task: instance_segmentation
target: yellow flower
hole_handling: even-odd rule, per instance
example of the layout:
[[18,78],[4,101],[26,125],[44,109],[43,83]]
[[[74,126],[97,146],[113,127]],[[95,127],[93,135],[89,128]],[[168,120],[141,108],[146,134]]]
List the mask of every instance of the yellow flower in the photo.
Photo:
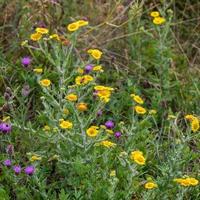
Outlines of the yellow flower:
[[78,97],[76,94],[70,93],[72,94],[68,94],[65,98],[67,100],[71,101],[72,102],[77,101]]
[[198,118],[195,117],[192,121],[191,124],[191,128],[193,132],[197,132],[198,131],[200,126],[199,127],[199,122]]
[[49,30],[45,28],[36,28],[36,32],[42,34],[48,34]]
[[106,129],[106,132],[110,134],[111,134],[115,133],[111,130],[110,129]]
[[45,125],[43,129],[43,131],[50,131],[52,129],[47,125]]
[[190,185],[190,183],[188,179],[186,178],[178,178],[173,180],[183,186],[185,186],[185,187]]
[[190,121],[190,122],[194,120],[195,118],[196,117],[191,114],[189,114],[185,116],[185,119]]
[[159,17],[160,15],[160,13],[158,11],[154,11],[150,13],[150,16],[153,17]]
[[64,114],[67,115],[69,114],[69,110],[66,108],[64,108],[63,111]]
[[93,81],[93,77],[89,75],[85,75],[83,76],[77,76],[75,80],[76,85],[85,85],[92,81]]
[[50,39],[54,39],[58,41],[60,41],[60,36],[59,38],[58,34],[53,34],[49,36]]
[[99,132],[97,129],[99,128],[96,126],[92,126],[86,130],[86,134],[90,137],[96,137]]
[[79,74],[83,74],[84,72],[84,70],[80,68],[78,68],[77,71]]
[[199,181],[197,179],[193,178],[186,178],[186,179],[189,183],[190,185],[194,186],[198,185]]
[[111,94],[111,91],[115,90],[114,89],[110,87],[107,87],[99,85],[100,86],[95,86],[94,88],[97,93],[97,95],[100,99],[101,100],[105,102],[105,103],[109,102]]
[[88,21],[84,20],[79,20],[75,23],[78,23],[79,27],[85,26],[88,25]]
[[47,87],[50,86],[51,82],[49,79],[43,79],[41,80],[40,81],[40,85],[45,86],[43,87]]
[[149,110],[149,114],[153,115],[157,113],[157,111],[153,109],[151,110]]
[[103,72],[105,70],[103,70],[101,65],[96,65],[98,66],[94,66],[92,70],[95,71],[99,71]]
[[74,126],[73,125],[70,121],[66,120],[61,120],[60,123],[60,127],[63,129],[70,129]]
[[79,29],[79,24],[76,22],[72,23],[70,23],[67,27],[68,31],[73,32]]
[[146,160],[143,155],[143,152],[139,151],[133,151],[132,153],[131,151],[130,159],[136,162],[136,163],[140,165],[144,165],[146,161]]
[[144,187],[147,189],[153,189],[158,187],[157,184],[151,181],[150,181],[146,183],[145,183]]
[[86,111],[88,108],[87,104],[82,102],[80,104],[79,102],[76,106],[76,108],[80,111]]
[[33,70],[33,71],[39,74],[43,72],[43,69],[41,68],[36,68],[34,69]]
[[34,155],[30,158],[30,160],[31,162],[38,161],[42,159],[40,156]]
[[116,175],[116,171],[114,170],[113,169],[110,173],[110,177],[115,177]]
[[104,146],[108,148],[110,148],[116,146],[116,144],[110,141],[106,140],[105,140],[101,142],[100,141],[100,145]]
[[143,104],[144,103],[143,99],[139,96],[134,94],[131,94],[131,96],[135,102],[139,104]]
[[161,25],[161,24],[165,23],[166,19],[165,21],[165,18],[161,17],[156,17],[153,19],[153,23],[157,25]]
[[25,40],[21,42],[21,46],[26,46],[24,45],[28,44],[28,40]]
[[137,114],[142,114],[142,115],[146,113],[146,109],[140,106],[135,106],[134,108]]
[[37,33],[33,33],[33,35],[32,33],[30,37],[31,39],[31,40],[35,41],[39,41],[41,39],[42,35],[43,34]]
[[95,59],[97,60],[101,58],[102,54],[102,52],[100,50],[96,49],[89,49],[87,52]]

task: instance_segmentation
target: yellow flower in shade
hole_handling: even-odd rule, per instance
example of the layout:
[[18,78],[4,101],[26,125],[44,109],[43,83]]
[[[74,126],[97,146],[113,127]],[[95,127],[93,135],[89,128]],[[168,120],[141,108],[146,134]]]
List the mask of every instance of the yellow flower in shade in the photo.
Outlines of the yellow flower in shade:
[[43,87],[47,87],[50,86],[51,82],[49,79],[43,79],[41,80],[40,81],[40,85],[45,86]]
[[62,129],[70,129],[74,126],[73,125],[70,121],[66,120],[60,120],[60,124],[59,124]]
[[131,94],[131,96],[135,102],[139,104],[143,104],[144,103],[143,99],[139,96],[134,94]]
[[67,27],[68,31],[73,32],[79,29],[80,26],[79,25],[77,22],[73,22],[75,23],[70,23]]
[[157,111],[153,109],[151,110],[149,110],[149,114],[154,115],[158,112]]
[[75,80],[76,85],[85,85],[92,81],[93,81],[93,77],[89,75],[85,75],[83,76],[77,76]]
[[95,59],[97,60],[101,58],[102,54],[102,52],[100,50],[96,49],[89,49],[87,52]]
[[190,121],[190,122],[194,120],[195,118],[196,117],[191,114],[189,114],[185,116],[185,119]]
[[43,129],[43,131],[46,131],[47,132],[51,130],[51,128],[47,125],[45,125]]
[[67,100],[72,102],[77,101],[78,97],[76,94],[70,93],[72,94],[68,94],[65,98]]
[[195,117],[192,121],[191,124],[191,128],[193,132],[197,132],[198,131],[200,126],[199,127],[199,122],[198,118]]
[[110,141],[106,140],[105,140],[101,142],[100,141],[100,145],[101,145],[108,148],[115,147],[116,145],[116,144]]
[[64,108],[63,111],[64,114],[67,115],[69,114],[69,110],[66,108]]
[[79,20],[75,23],[78,23],[79,27],[85,26],[89,24],[88,21],[84,20]]
[[110,134],[111,134],[115,133],[111,130],[110,129],[106,129],[106,132]]
[[27,43],[28,45],[28,40],[25,40],[21,42],[21,45],[22,47],[26,45]]
[[41,68],[36,68],[32,70],[34,71],[34,72],[39,74],[43,72],[43,69]]
[[145,189],[153,189],[158,187],[157,184],[152,181],[147,181],[149,182],[145,183],[145,186],[144,184]]
[[38,41],[42,38],[42,34],[38,33],[33,33],[32,35],[31,33],[30,39],[34,41]]
[[84,70],[80,68],[78,68],[77,71],[79,74],[83,74],[84,72]]
[[46,28],[36,28],[36,32],[42,34],[48,34],[49,30]]
[[60,36],[59,38],[58,34],[53,34],[49,36],[50,39],[54,39],[58,41],[60,41]]
[[86,103],[81,102],[77,104],[76,107],[79,111],[87,111],[88,109],[88,107]]
[[110,173],[110,177],[115,177],[116,175],[116,171],[114,170],[113,169]]
[[38,161],[40,161],[42,158],[41,157],[37,155],[33,155],[30,159],[31,162]]
[[146,160],[143,155],[143,152],[139,151],[133,151],[132,153],[131,151],[130,159],[136,162],[136,163],[140,165],[144,165],[146,161]]
[[137,114],[141,114],[142,115],[146,113],[146,109],[140,106],[135,106],[134,108]]
[[165,21],[165,18],[161,17],[156,17],[153,19],[153,23],[157,25],[161,25],[161,24],[165,23],[166,19]]
[[94,66],[92,70],[98,72],[98,71],[103,72],[104,71],[101,65],[96,65],[98,66]]
[[156,18],[154,17],[159,17],[160,15],[161,14],[157,11],[154,11],[150,13],[150,16]]
[[100,128],[96,126],[92,126],[86,130],[86,134],[90,137],[96,137],[99,132],[100,131],[96,129]]

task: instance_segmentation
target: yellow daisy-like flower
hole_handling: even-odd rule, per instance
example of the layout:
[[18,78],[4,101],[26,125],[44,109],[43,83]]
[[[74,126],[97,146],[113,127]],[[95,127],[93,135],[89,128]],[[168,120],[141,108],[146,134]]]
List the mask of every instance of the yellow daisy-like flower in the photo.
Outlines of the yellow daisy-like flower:
[[101,145],[108,148],[115,147],[116,145],[116,144],[110,141],[106,140],[105,140],[101,142],[100,141],[100,145]]
[[75,80],[76,85],[85,85],[92,81],[93,81],[94,78],[92,76],[88,75],[83,75],[85,76],[77,76]]
[[140,106],[135,106],[134,108],[137,114],[141,114],[142,115],[146,113],[147,112],[146,109]]
[[31,33],[30,39],[33,41],[38,41],[42,38],[42,34],[38,33],[33,33],[32,35]]
[[85,20],[79,20],[75,23],[78,23],[79,27],[85,26],[89,24],[89,22]]
[[34,155],[30,158],[31,163],[32,162],[36,161],[40,161],[42,158],[40,156]]
[[101,65],[96,65],[98,66],[94,66],[92,70],[98,72],[98,71],[103,72],[105,70],[103,70]]
[[76,94],[70,93],[72,94],[68,94],[65,98],[67,100],[72,102],[77,101],[78,97]]
[[40,85],[45,86],[43,87],[47,87],[51,85],[51,81],[48,79],[43,79],[41,80],[40,81]]
[[136,162],[136,163],[140,165],[144,165],[146,161],[146,160],[143,155],[143,152],[139,151],[133,151],[132,153],[131,151],[130,159]]
[[100,59],[103,53],[101,51],[97,49],[90,49],[87,51],[94,59],[99,60]]
[[163,25],[161,24],[165,23],[166,19],[165,21],[165,18],[161,17],[156,17],[153,19],[153,23],[156,25]]
[[135,102],[139,104],[143,104],[144,103],[143,99],[139,96],[134,94],[131,94],[131,96]]
[[149,182],[145,183],[144,187],[146,188],[144,189],[153,189],[158,187],[158,185],[152,181],[147,181]]
[[154,11],[150,13],[150,16],[156,18],[154,17],[159,17],[160,15],[161,14],[157,11]]
[[61,120],[59,125],[61,125],[59,126],[63,129],[70,129],[74,126],[73,125],[70,121],[66,120]]
[[32,70],[34,71],[34,72],[39,74],[43,72],[43,69],[41,68],[36,68]]
[[195,116],[191,114],[189,114],[185,116],[185,119],[190,121],[190,122],[194,120],[195,118]]
[[76,106],[77,110],[82,111],[83,112],[88,110],[88,105],[86,103],[82,102],[78,103]]
[[92,126],[86,130],[86,134],[90,137],[96,137],[99,132],[100,131],[96,129],[100,128],[96,126]]
[[191,177],[187,178],[186,178],[188,182],[189,180],[189,184],[192,186],[195,186],[199,184],[199,181],[197,179],[193,178],[189,178]]
[[114,170],[113,169],[110,173],[110,177],[115,177],[116,175],[116,171]]
[[50,39],[54,39],[58,41],[60,41],[60,36],[59,38],[58,34],[53,34],[49,36]]
[[73,32],[79,29],[80,26],[79,25],[77,22],[72,22],[74,23],[70,23],[67,27],[68,31]]
[[192,121],[191,124],[191,128],[193,132],[197,132],[199,130],[199,126],[200,127],[198,118],[195,117]]
[[199,181],[197,179],[189,177],[185,178],[177,178],[173,180],[183,186],[187,187],[188,186],[194,186],[198,185]]
[[113,88],[99,85],[100,86],[95,86],[94,88],[96,92],[96,94],[100,99],[101,100],[106,103],[109,102],[111,94],[111,93],[114,89]]
[[40,27],[36,28],[36,32],[42,34],[48,34],[49,30],[46,28],[38,28]]

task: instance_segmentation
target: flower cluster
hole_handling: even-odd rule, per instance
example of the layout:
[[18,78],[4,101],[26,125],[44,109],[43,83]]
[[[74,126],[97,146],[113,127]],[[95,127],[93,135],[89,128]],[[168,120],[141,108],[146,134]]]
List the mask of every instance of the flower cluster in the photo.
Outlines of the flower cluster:
[[158,11],[154,11],[150,13],[151,17],[153,17],[153,23],[157,25],[163,25],[161,24],[165,23],[166,19],[165,21],[165,18],[161,17],[159,12]]
[[188,187],[189,186],[195,186],[200,182],[196,179],[191,177],[186,177],[188,178],[177,178],[173,180],[182,186]]

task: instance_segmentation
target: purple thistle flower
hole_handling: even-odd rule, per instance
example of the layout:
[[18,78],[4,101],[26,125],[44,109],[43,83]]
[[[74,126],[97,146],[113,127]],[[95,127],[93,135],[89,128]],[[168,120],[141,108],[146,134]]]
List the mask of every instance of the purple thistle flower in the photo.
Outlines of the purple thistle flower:
[[106,122],[105,125],[107,129],[113,129],[114,127],[115,126],[113,121],[110,120]]
[[12,155],[14,152],[14,146],[11,144],[9,144],[6,148],[6,152],[10,155]]
[[86,65],[85,68],[85,73],[87,74],[91,72],[93,68],[93,66],[91,65]]
[[27,166],[24,170],[24,172],[28,175],[33,175],[35,171],[35,167],[31,165]]
[[30,57],[26,56],[27,57],[23,57],[21,61],[22,64],[26,67],[31,64],[31,60]]
[[21,167],[18,165],[14,166],[13,165],[13,169],[16,175],[20,174],[21,172]]
[[10,167],[12,163],[11,164],[11,160],[8,159],[4,161],[4,165],[7,167]]
[[117,131],[119,132],[115,132],[115,134],[114,134],[117,139],[121,137],[122,133],[121,135],[121,132]]
[[0,131],[4,133],[10,133],[12,129],[11,125],[4,122],[2,123],[0,123]]

